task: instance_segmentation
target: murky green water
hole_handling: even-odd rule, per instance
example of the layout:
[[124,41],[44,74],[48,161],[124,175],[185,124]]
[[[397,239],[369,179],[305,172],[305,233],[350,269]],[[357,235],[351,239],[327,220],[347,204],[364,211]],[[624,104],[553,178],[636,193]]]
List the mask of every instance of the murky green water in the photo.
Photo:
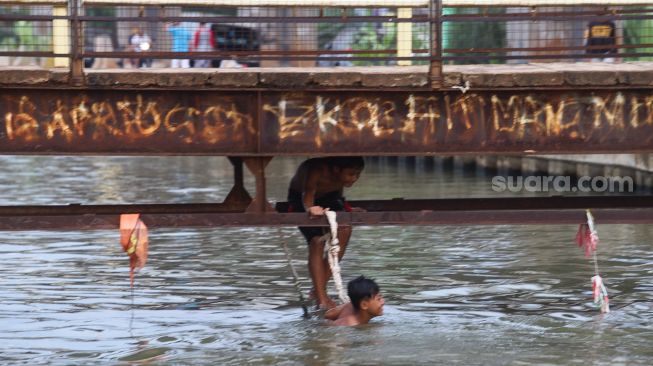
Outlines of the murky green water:
[[[286,236],[307,291],[306,247],[296,229],[261,228],[182,230],[150,230],[150,256],[147,266],[138,276],[133,298],[129,289],[128,262],[118,242],[118,231],[32,232],[3,232],[0,247],[0,363],[9,365],[34,364],[76,365],[144,363],[174,365],[306,364],[317,365],[357,364],[560,365],[650,365],[653,361],[653,256],[652,252],[653,228],[642,225],[599,225],[601,268],[612,298],[613,312],[602,317],[591,304],[590,282],[592,267],[574,243],[575,226],[357,227],[343,265],[345,281],[362,273],[377,278],[386,299],[386,315],[361,328],[324,327],[319,320],[303,320],[279,239]],[[0,204],[92,204],[220,201],[230,189],[232,178],[228,162],[221,158],[89,158],[2,157]],[[397,166],[371,161],[358,184],[346,194],[356,199],[485,196],[493,195],[489,176],[471,176],[418,164]],[[284,200],[286,185],[299,160],[277,159],[268,167],[270,197]]]

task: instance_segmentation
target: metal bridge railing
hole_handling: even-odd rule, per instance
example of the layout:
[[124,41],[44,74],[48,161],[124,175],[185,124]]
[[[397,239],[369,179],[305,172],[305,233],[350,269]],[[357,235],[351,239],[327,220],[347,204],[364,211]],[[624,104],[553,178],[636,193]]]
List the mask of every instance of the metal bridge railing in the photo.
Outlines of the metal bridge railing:
[[0,67],[26,65],[49,67],[70,67],[77,76],[86,68],[120,68],[190,66],[199,67],[316,66],[430,65],[436,79],[443,64],[516,63],[563,61],[632,61],[653,59],[653,3],[636,0],[625,1],[585,0],[495,0],[490,2],[478,0],[307,0],[299,7],[287,0],[136,0],[70,0],[0,0]]

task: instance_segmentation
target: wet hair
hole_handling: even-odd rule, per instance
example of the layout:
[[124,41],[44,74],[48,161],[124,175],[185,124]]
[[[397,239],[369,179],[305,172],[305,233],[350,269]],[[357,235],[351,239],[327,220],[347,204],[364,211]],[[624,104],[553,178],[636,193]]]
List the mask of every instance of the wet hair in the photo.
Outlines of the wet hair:
[[372,279],[367,278],[361,275],[348,283],[348,295],[351,301],[352,305],[355,310],[360,310],[360,304],[362,300],[370,299],[379,293],[380,289],[376,282]]
[[345,169],[349,168],[361,170],[363,169],[365,164],[363,158],[359,156],[340,156],[336,157],[330,157],[326,158],[328,165],[332,167],[337,167],[341,169]]

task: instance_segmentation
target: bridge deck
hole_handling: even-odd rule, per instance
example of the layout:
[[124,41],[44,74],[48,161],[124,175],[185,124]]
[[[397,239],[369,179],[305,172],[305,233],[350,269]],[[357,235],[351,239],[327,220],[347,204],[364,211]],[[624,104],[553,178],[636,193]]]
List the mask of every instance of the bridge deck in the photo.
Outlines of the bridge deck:
[[[323,89],[391,89],[430,90],[428,66],[403,66],[399,67],[377,66],[379,67],[300,68],[192,69],[87,69],[83,87],[150,89],[224,89],[252,90],[257,89],[291,89],[296,90]],[[579,62],[575,63],[541,63],[506,65],[444,65],[443,70],[443,90],[451,90],[455,86],[462,86],[468,80],[472,90],[483,89],[521,89],[580,88],[596,87],[627,88],[652,87],[653,83],[653,62],[595,63]],[[52,87],[71,88],[68,69],[46,69],[31,67],[0,68],[0,87]]]
[[244,69],[187,69],[112,70],[88,71],[84,85],[70,85],[67,73],[51,70],[20,69],[0,71],[0,114],[4,119],[4,129],[0,128],[0,153],[43,154],[202,154],[240,156],[312,155],[323,154],[396,155],[572,153],[649,153],[653,144],[653,63],[568,63],[558,64],[451,66],[445,68],[444,89],[431,90],[426,66],[403,67]]

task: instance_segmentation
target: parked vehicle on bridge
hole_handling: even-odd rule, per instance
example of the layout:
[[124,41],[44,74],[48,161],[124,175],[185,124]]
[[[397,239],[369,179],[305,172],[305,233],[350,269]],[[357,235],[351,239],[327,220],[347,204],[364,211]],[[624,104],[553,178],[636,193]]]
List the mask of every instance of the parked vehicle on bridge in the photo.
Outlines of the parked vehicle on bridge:
[[[245,27],[220,24],[212,24],[211,29],[214,35],[214,49],[217,51],[254,51],[256,52],[260,50],[260,32],[255,29]],[[234,55],[233,58],[212,59],[212,67],[220,67],[221,61],[235,61],[239,64],[251,67],[257,67],[261,64],[259,60],[247,60],[247,56],[241,57]]]

